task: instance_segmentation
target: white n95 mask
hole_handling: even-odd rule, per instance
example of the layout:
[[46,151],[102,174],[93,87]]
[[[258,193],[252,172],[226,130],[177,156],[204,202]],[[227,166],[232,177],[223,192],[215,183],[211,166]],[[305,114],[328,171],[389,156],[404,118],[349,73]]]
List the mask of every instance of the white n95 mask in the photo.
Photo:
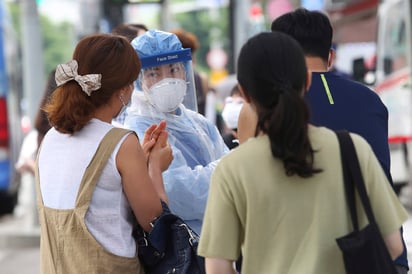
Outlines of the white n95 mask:
[[160,111],[165,113],[175,111],[183,101],[187,88],[186,81],[176,78],[165,78],[160,81],[156,83],[148,89],[146,93],[152,105]]

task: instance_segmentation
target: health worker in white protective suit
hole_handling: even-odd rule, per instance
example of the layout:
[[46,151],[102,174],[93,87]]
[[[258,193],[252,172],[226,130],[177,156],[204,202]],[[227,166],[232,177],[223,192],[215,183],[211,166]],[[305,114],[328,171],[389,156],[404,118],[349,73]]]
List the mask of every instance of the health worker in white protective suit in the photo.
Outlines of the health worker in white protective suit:
[[216,126],[210,122],[196,111],[197,106],[196,102],[190,49],[183,49],[178,37],[171,33],[155,30],[150,30],[135,39],[131,42],[141,60],[142,68],[137,81],[138,90],[134,91],[131,105],[128,109],[124,127],[135,130],[142,141],[146,129],[152,124],[165,119],[174,158],[168,169],[163,174],[164,184],[169,200],[169,206],[172,212],[183,218],[196,232],[200,233],[201,226],[207,199],[211,175],[219,159],[229,151],[222,138]]

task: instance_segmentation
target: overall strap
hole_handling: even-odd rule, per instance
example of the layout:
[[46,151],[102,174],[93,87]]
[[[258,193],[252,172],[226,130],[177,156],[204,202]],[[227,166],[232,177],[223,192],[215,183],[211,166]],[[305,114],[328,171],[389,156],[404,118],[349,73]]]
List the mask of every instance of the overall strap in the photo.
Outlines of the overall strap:
[[96,152],[91,161],[86,169],[81,182],[76,200],[75,207],[88,206],[91,200],[92,194],[94,190],[98,180],[106,164],[114,149],[124,135],[125,135],[134,131],[118,128],[112,128],[104,137],[97,148]]
[[39,165],[39,156],[41,148],[41,142],[38,148],[35,163],[35,170],[34,168],[35,174],[34,178],[35,180],[36,199],[36,201],[38,208],[40,208],[44,206],[43,200],[41,192],[40,184]]
[[[39,155],[38,153],[36,157],[35,168],[35,179],[36,197],[36,201],[38,208],[43,207],[43,202],[40,185],[39,173],[38,164],[38,155]],[[41,149],[37,150],[40,151],[40,150]]]

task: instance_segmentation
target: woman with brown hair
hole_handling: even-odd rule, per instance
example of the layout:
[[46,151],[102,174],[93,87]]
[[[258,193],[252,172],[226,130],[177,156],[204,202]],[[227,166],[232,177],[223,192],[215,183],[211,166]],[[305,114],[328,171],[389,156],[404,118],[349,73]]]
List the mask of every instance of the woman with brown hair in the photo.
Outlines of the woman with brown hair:
[[162,173],[169,165],[173,157],[167,141],[168,136],[163,122],[148,128],[141,147],[136,135],[130,131],[114,127],[111,122],[126,106],[130,100],[134,82],[140,70],[140,60],[130,44],[124,37],[110,34],[97,34],[83,38],[77,45],[71,61],[57,66],[56,77],[57,88],[44,108],[52,127],[45,136],[38,154],[37,186],[37,199],[41,229],[41,273],[140,273],[142,269],[137,258],[136,247],[132,234],[135,218],[145,231],[150,231],[152,221],[162,213],[161,200],[167,202],[162,179]]

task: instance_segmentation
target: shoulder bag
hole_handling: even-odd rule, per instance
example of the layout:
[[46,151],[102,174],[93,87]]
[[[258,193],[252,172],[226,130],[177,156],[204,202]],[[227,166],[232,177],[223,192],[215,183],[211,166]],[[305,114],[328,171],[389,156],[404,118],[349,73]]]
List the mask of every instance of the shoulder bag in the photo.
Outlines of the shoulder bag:
[[[338,131],[337,134],[340,146],[345,188],[346,198],[349,208],[354,231],[342,237],[336,239],[338,246],[342,252],[346,273],[351,274],[396,274],[397,272],[394,265],[375,220],[366,190],[355,149],[352,139],[347,131]],[[368,219],[369,223],[366,227],[360,230],[358,222],[355,197],[355,188],[360,197],[361,203]]]
[[147,234],[139,225],[134,234],[138,248],[138,256],[145,270],[145,274],[167,274],[171,273],[182,274],[205,274],[204,258],[197,255],[197,249],[199,241],[199,237],[181,218],[176,215],[171,213],[167,205],[162,201],[163,212],[152,224],[152,230]]

